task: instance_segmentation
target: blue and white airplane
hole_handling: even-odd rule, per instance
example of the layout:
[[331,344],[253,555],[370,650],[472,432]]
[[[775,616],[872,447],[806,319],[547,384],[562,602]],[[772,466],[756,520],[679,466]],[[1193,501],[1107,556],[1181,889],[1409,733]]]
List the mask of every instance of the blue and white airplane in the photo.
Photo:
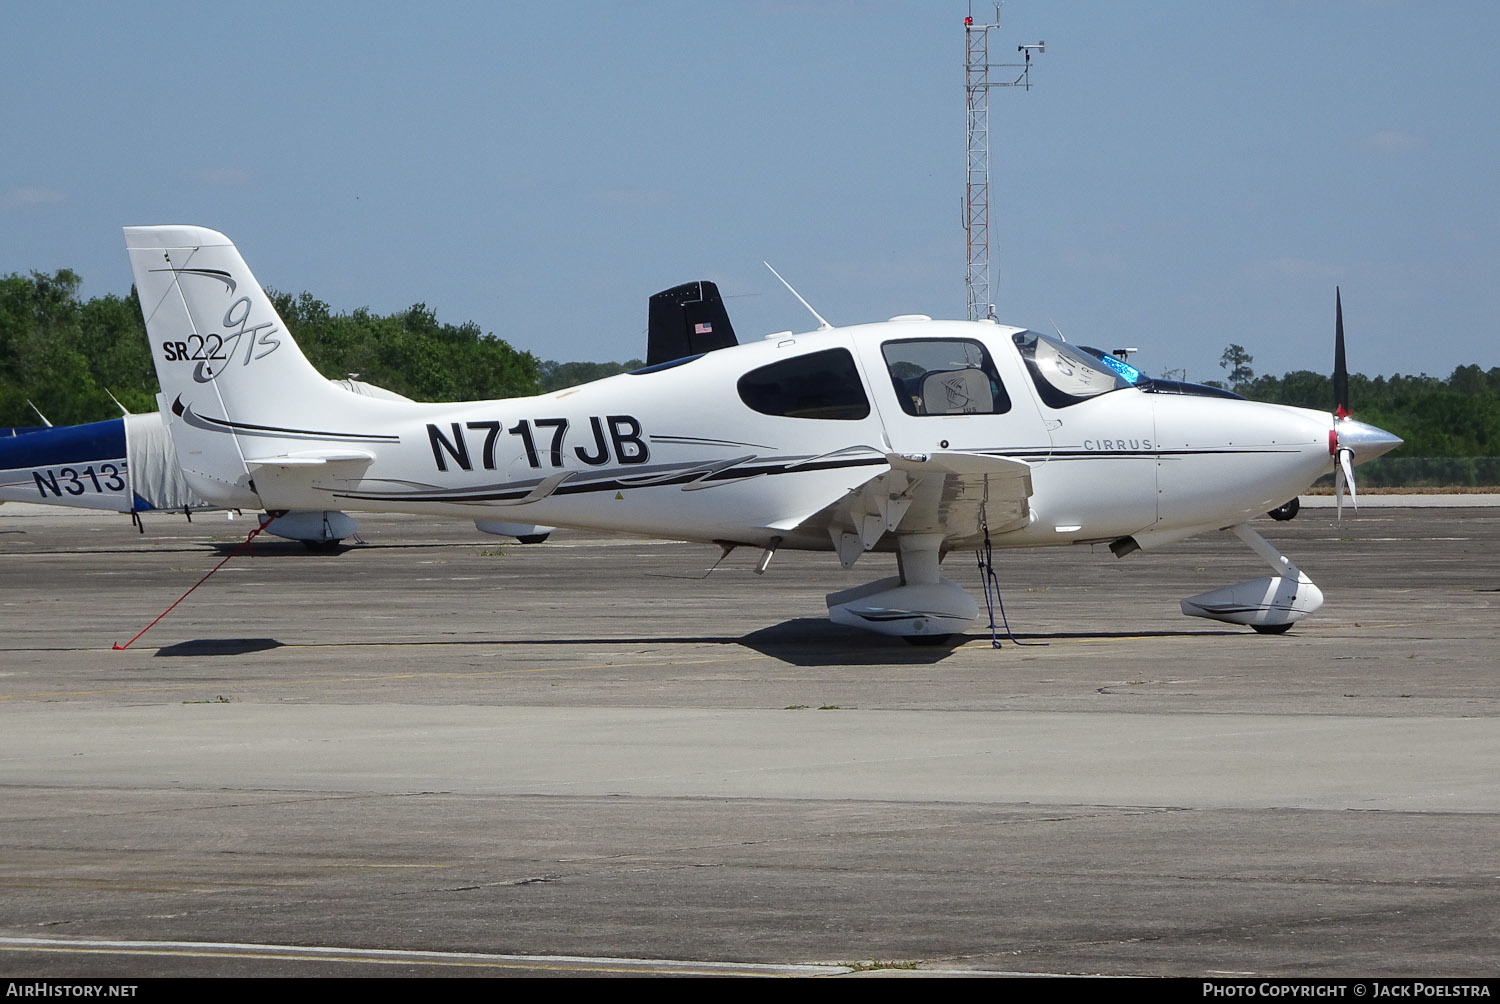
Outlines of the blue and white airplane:
[[1249,523],[1295,496],[1332,469],[1352,488],[1353,464],[1394,449],[1400,439],[1346,416],[1233,399],[1150,392],[1060,339],[988,321],[958,323],[909,314],[878,323],[771,334],[750,344],[709,344],[636,371],[557,392],[504,400],[435,404],[356,397],[331,386],[311,367],[234,245],[220,233],[192,226],[126,227],[125,236],[178,460],[189,488],[212,505],[234,508],[389,511],[595,529],[762,549],[761,571],[779,547],[833,552],[847,570],[871,550],[895,553],[897,573],[826,597],[832,620],[917,641],[939,640],[972,624],[979,607],[964,589],[940,573],[944,557],[961,549],[1107,544],[1118,557],[1210,531],[1230,530],[1266,562],[1273,573],[1184,600],[1183,612],[1279,633],[1321,606],[1321,592]]
[[167,427],[157,412],[73,426],[39,428],[0,437],[0,500],[33,502],[128,513],[158,510],[180,511],[208,508],[207,504],[190,491],[178,468]]

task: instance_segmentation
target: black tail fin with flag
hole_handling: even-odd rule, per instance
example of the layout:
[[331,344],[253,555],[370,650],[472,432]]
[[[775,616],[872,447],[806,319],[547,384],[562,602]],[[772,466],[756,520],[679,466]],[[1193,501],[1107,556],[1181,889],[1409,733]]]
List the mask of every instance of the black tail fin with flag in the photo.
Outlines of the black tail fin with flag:
[[712,281],[702,280],[686,283],[654,294],[649,299],[647,365],[652,366],[738,344],[717,287]]

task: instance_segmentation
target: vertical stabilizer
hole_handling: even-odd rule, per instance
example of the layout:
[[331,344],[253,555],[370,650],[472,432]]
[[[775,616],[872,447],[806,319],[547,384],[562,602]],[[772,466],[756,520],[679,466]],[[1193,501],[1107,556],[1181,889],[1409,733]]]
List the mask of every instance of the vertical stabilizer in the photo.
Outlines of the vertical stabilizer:
[[685,357],[736,345],[737,340],[716,284],[706,279],[680,285],[653,295],[649,299],[647,366],[656,365]]
[[367,439],[347,429],[358,422],[361,400],[335,389],[305,358],[230,239],[212,230],[186,226],[125,227],[124,234],[172,434],[183,471],[194,491],[219,505],[241,507],[261,505],[247,462]]

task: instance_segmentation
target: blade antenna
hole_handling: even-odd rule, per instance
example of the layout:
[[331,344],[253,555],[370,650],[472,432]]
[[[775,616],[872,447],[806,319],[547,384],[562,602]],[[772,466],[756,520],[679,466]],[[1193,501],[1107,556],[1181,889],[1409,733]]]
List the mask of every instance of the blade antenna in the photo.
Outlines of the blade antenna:
[[812,315],[819,323],[818,331],[832,329],[832,325],[815,310],[769,263],[763,260],[763,263],[773,274]]

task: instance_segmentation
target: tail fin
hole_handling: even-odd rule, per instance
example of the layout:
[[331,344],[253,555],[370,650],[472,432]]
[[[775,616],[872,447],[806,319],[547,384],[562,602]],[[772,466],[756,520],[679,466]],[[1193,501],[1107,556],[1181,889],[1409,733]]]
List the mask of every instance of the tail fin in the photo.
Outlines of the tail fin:
[[194,490],[217,504],[236,507],[261,505],[250,473],[255,461],[287,456],[314,457],[331,445],[342,445],[347,457],[350,444],[372,441],[368,436],[344,432],[362,400],[341,392],[320,375],[306,359],[232,242],[216,231],[190,226],[125,227],[124,234],[165,405],[182,468]]
[[652,366],[680,358],[736,345],[737,341],[716,284],[706,279],[679,285],[652,295],[649,300],[647,365]]

